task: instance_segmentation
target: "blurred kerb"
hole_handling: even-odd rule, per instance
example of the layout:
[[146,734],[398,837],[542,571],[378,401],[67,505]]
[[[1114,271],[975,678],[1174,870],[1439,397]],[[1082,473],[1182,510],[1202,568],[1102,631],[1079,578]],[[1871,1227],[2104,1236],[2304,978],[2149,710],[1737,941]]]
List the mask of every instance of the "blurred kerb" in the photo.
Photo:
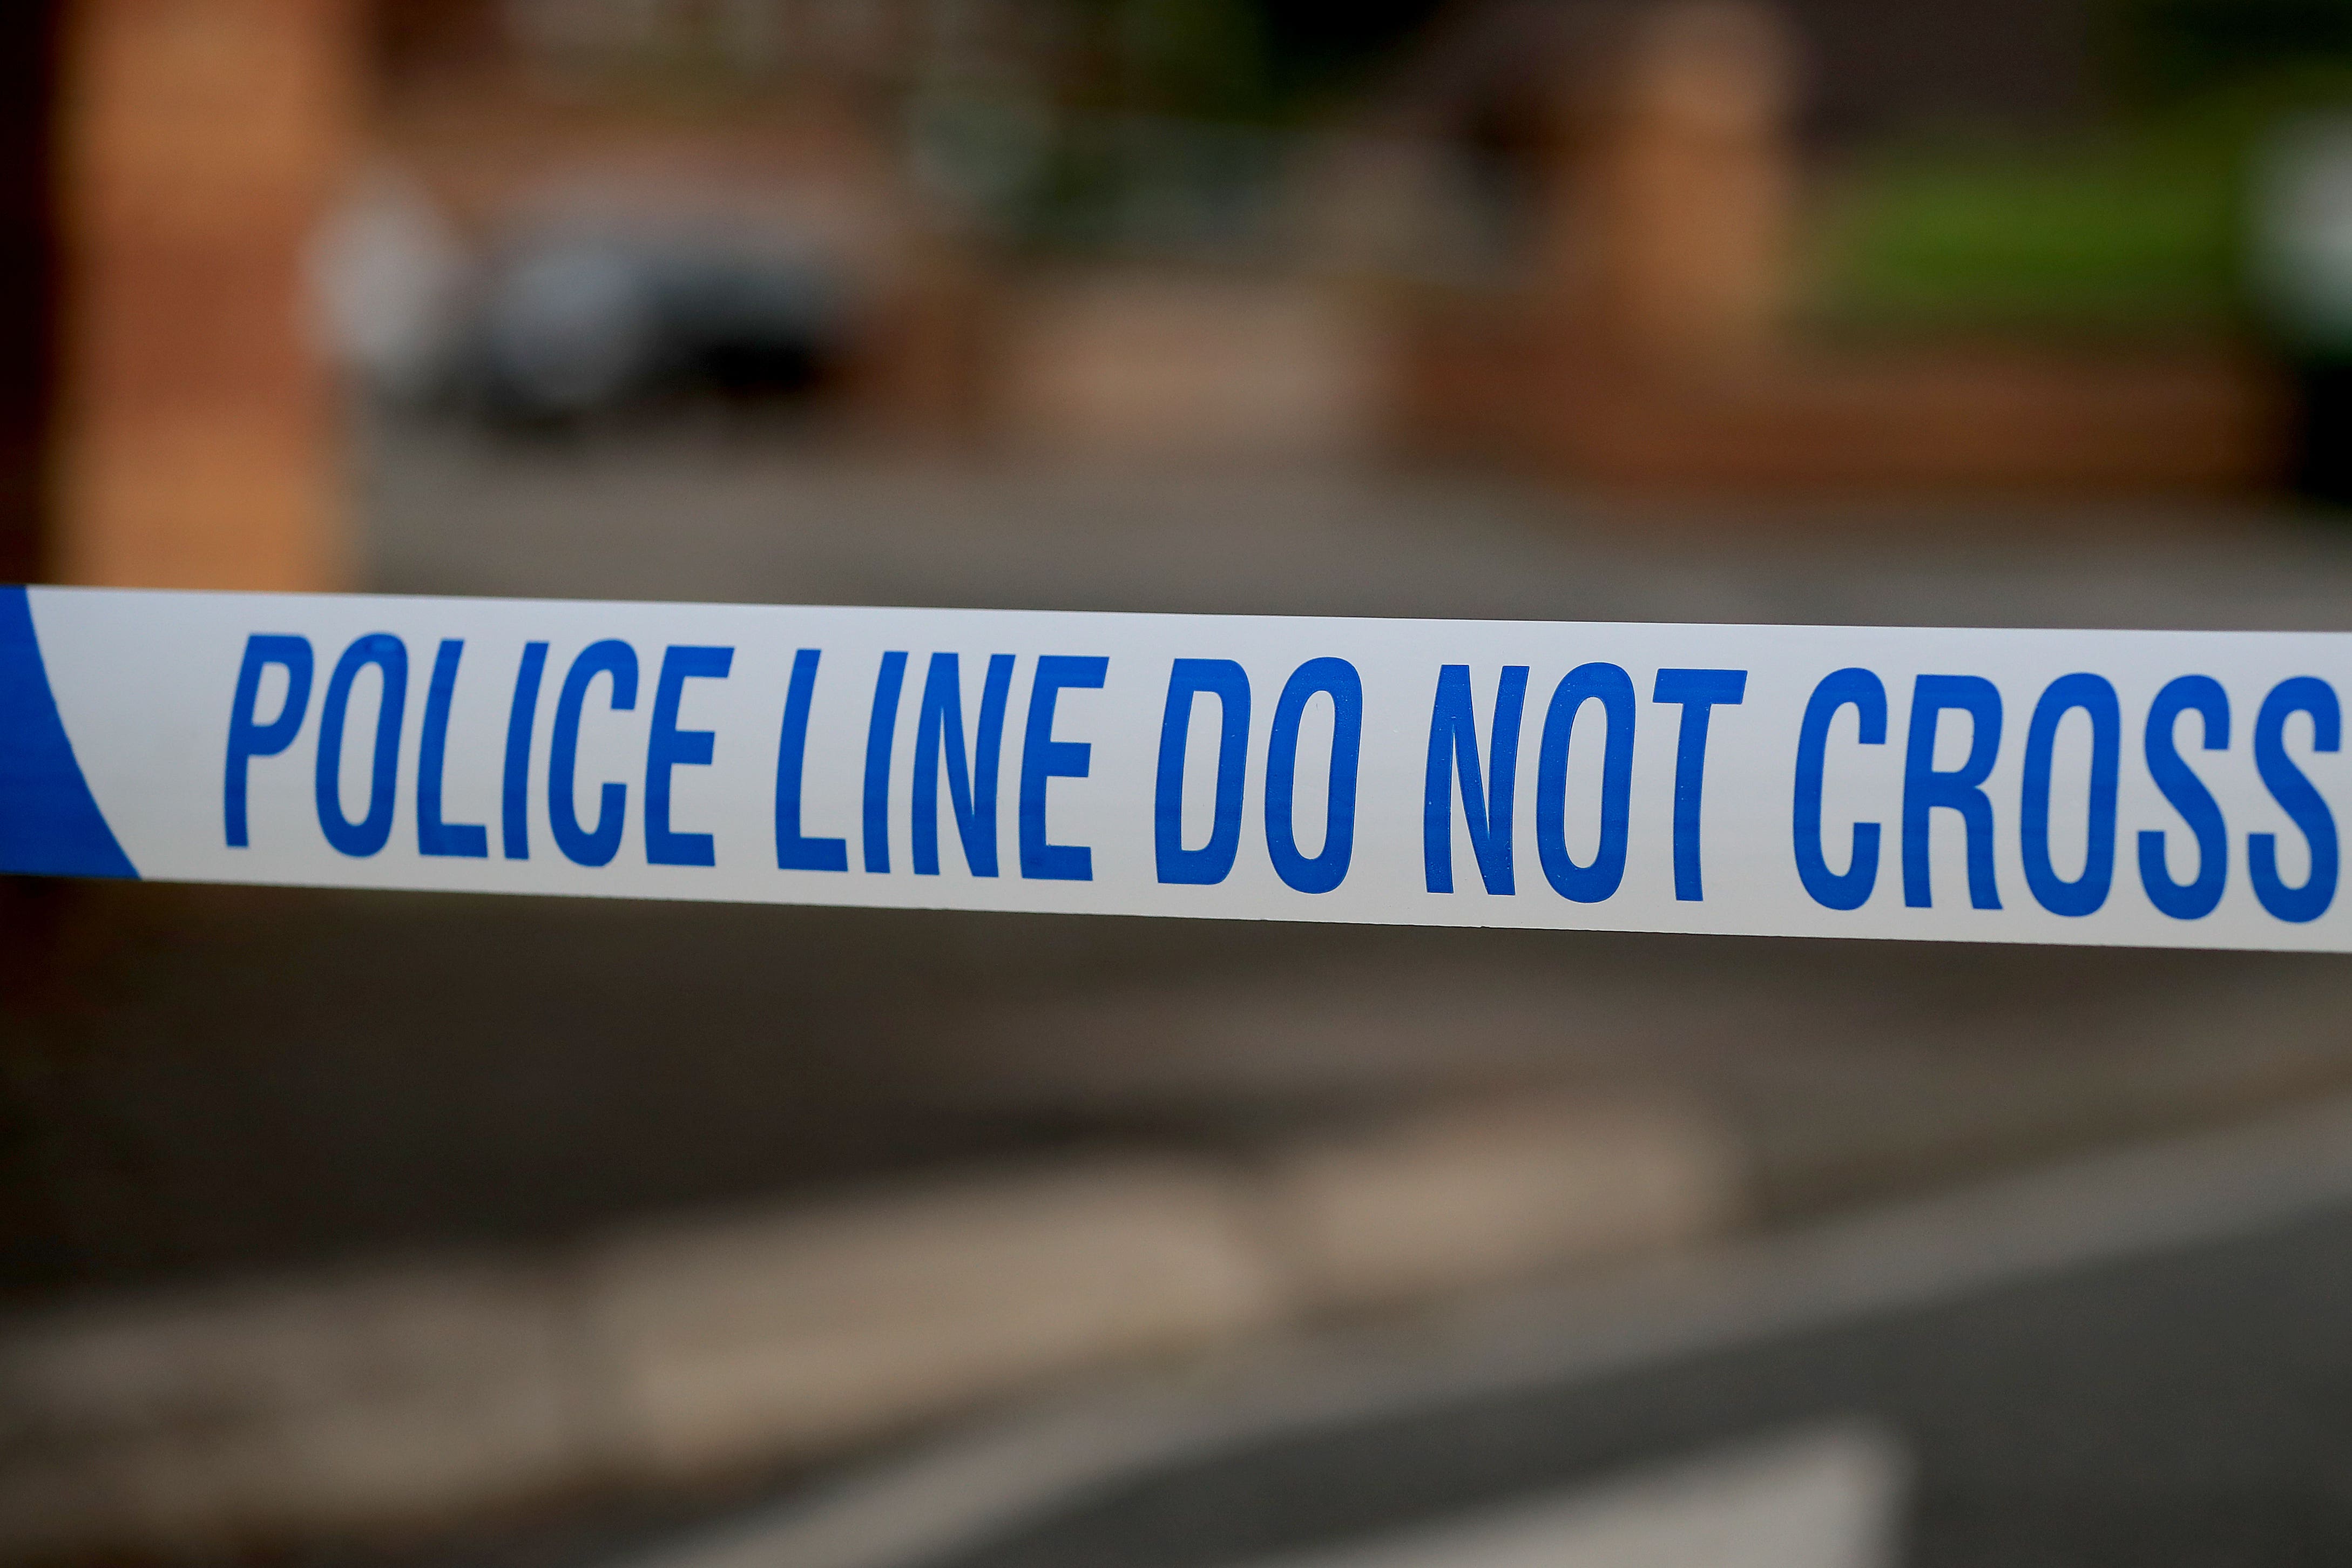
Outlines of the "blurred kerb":
[[708,1533],[678,1547],[628,1558],[625,1568],[908,1568],[957,1544],[1036,1516],[1064,1497],[1136,1471],[1178,1464],[1238,1444],[1357,1422],[1528,1384],[1581,1381],[2081,1267],[2172,1250],[2289,1222],[2352,1199],[2352,1100],[2340,1100],[2258,1124],[2101,1155],[1815,1227],[1624,1268],[1604,1281],[1528,1292],[1508,1301],[1408,1328],[1335,1333],[1225,1363],[1215,1373],[1143,1382],[942,1441],[914,1459]]

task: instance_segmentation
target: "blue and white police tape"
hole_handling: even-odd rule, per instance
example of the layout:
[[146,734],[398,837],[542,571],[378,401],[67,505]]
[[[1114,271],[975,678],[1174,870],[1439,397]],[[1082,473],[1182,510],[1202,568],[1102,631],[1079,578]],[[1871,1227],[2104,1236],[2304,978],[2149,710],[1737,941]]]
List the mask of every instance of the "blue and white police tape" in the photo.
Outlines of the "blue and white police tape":
[[2338,810],[2352,802],[2337,687],[2352,676],[2352,636],[1412,621],[0,589],[0,870],[195,881],[1423,924],[2352,951],[2352,919],[2338,908]]

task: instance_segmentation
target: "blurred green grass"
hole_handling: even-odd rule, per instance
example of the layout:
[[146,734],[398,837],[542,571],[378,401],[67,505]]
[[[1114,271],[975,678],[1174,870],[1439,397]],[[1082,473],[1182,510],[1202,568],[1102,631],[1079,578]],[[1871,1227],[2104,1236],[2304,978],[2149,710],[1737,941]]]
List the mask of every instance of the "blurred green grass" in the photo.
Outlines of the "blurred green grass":
[[1812,233],[1805,306],[1813,326],[1836,330],[2140,337],[2240,331],[2248,321],[2242,276],[2252,181],[2265,145],[2283,125],[2313,114],[2352,115],[2352,68],[2322,63],[2278,71],[2091,126],[2037,133],[1919,135],[1855,155],[1825,180]]
[[2227,330],[2239,320],[2239,256],[2247,146],[2243,137],[2110,131],[2035,142],[1949,141],[1891,148],[1859,159],[1831,180],[1816,237],[1810,311],[1818,325],[1836,329],[2147,335]]

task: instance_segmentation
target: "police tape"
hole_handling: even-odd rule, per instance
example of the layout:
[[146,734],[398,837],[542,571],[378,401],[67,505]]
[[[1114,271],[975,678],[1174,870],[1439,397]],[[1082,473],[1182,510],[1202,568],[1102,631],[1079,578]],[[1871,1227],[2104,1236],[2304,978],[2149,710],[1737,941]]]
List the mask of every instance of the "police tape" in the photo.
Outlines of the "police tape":
[[0,589],[0,870],[185,881],[1416,924],[2346,951],[2336,806],[2348,798],[2336,680],[2352,678],[2352,635],[1439,621],[601,603]]

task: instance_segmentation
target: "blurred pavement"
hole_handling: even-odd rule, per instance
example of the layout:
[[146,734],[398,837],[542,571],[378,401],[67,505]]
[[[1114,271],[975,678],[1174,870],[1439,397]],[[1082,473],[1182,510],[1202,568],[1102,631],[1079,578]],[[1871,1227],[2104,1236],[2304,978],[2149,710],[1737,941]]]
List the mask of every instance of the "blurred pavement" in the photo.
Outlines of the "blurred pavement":
[[[0,1274],[47,1414],[111,1479],[84,1501],[98,1519],[136,1456],[175,1529],[284,1528],[677,1474],[740,1476],[898,1434],[1037,1378],[1698,1241],[1744,1219],[1771,1226],[2112,1141],[2222,1121],[2352,1088],[2352,958],[1453,931],[137,886],[23,889],[0,1019]],[[2352,623],[2352,526],[2244,510],[1843,506],[1798,514],[1579,500],[1487,479],[1356,469],[1060,469],[865,458],[778,428],[712,418],[525,443],[416,426],[373,431],[365,489],[373,585],[394,591],[1205,611],[2330,628]],[[514,1454],[476,1466],[428,1435],[481,1401],[513,1409]],[[239,1371],[284,1321],[317,1343],[281,1396]],[[486,1268],[499,1323],[447,1336],[399,1302],[467,1302]],[[552,1372],[467,1373],[502,1334],[550,1345]],[[1066,1244],[1055,1205],[1073,1202],[1118,1247]],[[572,1404],[547,1416],[545,1386],[625,1390]],[[348,1451],[299,1437],[313,1421],[348,1422]],[[381,1464],[373,1409],[415,1454]],[[221,1297],[117,1291],[245,1280]],[[270,1460],[288,1442],[345,1470]]]
[[[2352,962],[2338,957],[1685,939],[137,887],[63,889],[44,931],[57,974],[0,1005],[12,1037],[0,1236],[5,1286],[38,1294],[418,1247],[557,1238],[621,1217],[1100,1144],[1245,1151],[1294,1129],[1538,1089],[1696,1107],[1729,1123],[1765,1215],[1798,1213],[2113,1135],[2210,1118],[2352,1082]],[[430,426],[376,429],[364,487],[374,585],[398,591],[1208,611],[2327,628],[2352,626],[2352,524],[2243,510],[1843,507],[1803,519],[1718,509],[1639,512],[1483,479],[1353,470],[1055,472],[845,457],[769,426],[712,421],[609,431],[592,443],[499,441]]]
[[521,442],[457,426],[377,427],[362,462],[369,585],[405,593],[1217,613],[1843,624],[2340,629],[2352,625],[2352,521],[2234,500],[1875,502],[1612,501],[1495,476],[1350,467],[1045,466],[854,450],[719,415]]

